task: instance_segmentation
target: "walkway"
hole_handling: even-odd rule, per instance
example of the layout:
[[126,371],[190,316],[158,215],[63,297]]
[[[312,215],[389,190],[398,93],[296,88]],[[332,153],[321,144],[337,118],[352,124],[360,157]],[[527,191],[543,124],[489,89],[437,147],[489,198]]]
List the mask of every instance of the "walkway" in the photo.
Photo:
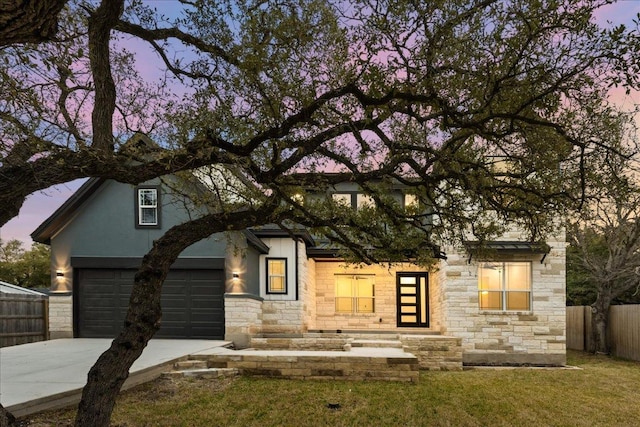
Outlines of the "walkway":
[[[88,371],[98,358],[110,345],[111,339],[60,339],[0,348],[0,403],[17,417],[44,410],[66,406],[79,401],[82,388],[85,384]],[[175,340],[153,339],[132,367],[125,388],[133,386],[152,379],[158,376],[176,361],[186,358],[188,355],[231,344],[225,341],[197,340]]]

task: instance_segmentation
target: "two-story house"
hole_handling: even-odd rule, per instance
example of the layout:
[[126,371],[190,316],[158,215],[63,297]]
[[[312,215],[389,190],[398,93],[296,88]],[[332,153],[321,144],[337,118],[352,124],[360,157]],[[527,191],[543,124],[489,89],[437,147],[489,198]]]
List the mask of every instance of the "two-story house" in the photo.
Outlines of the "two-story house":
[[[215,235],[187,248],[174,264],[162,290],[163,320],[158,336],[169,338],[203,338],[232,340],[239,347],[251,346],[254,339],[268,337],[316,337],[320,334],[374,333],[385,334],[418,334],[454,337],[461,343],[464,364],[505,364],[564,365],[565,359],[565,242],[562,234],[541,243],[524,242],[516,230],[480,248],[473,241],[460,248],[442,248],[447,255],[431,271],[410,262],[380,265],[349,265],[339,258],[335,249],[301,229],[291,234],[275,227],[261,227],[230,235]],[[158,180],[135,186],[102,179],[90,179],[31,235],[35,241],[52,245],[51,337],[115,337],[121,326],[136,269],[154,241],[167,229],[188,219],[188,204]],[[344,183],[334,187],[329,196],[355,208],[369,200],[355,184]],[[401,202],[406,197],[400,190],[397,195]]]

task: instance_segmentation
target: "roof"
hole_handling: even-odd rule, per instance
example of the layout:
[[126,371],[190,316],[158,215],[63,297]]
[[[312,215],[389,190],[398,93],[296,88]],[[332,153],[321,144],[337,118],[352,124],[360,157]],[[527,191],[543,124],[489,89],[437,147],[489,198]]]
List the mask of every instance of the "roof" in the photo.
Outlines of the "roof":
[[487,241],[483,242],[475,241],[468,241],[463,243],[470,256],[468,261],[470,262],[473,255],[484,255],[493,253],[500,254],[542,254],[543,256],[540,262],[543,262],[546,256],[550,251],[550,246],[545,242],[508,241]]
[[0,281],[0,294],[21,294],[28,295],[43,296],[43,297],[47,296],[46,294],[30,289],[10,284],[6,282]]
[[[86,201],[99,189],[101,185],[107,181],[105,178],[90,178],[68,199],[31,234],[34,241],[41,243],[50,245],[52,237],[66,224],[72,219],[76,212],[82,205]],[[245,231],[244,234],[249,244],[262,253],[268,253],[269,249],[258,237],[249,231]]]
[[79,207],[107,180],[103,178],[90,178],[68,199],[30,235],[35,242],[47,244],[51,244],[51,239],[71,218]]

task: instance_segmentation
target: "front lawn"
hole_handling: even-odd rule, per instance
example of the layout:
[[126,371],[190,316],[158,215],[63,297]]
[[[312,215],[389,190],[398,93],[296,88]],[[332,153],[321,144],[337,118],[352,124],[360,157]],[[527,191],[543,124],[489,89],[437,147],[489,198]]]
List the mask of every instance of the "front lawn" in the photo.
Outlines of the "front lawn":
[[[638,399],[640,388],[640,364],[578,353],[569,352],[568,363],[582,370],[550,370],[521,369],[479,370],[456,372],[423,372],[417,385],[402,383],[370,382],[303,381],[249,378],[245,377],[228,380],[159,379],[123,393],[118,402],[112,420],[114,426],[419,426],[637,426],[640,422],[640,406]],[[22,424],[39,427],[71,425],[73,411],[57,411],[33,416]]]

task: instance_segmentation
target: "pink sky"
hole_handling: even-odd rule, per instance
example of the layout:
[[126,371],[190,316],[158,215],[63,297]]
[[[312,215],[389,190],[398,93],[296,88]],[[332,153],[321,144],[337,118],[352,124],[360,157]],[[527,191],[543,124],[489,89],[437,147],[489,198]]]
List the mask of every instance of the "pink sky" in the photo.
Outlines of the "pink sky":
[[[10,221],[0,229],[0,239],[5,242],[14,238],[24,242],[25,248],[29,247],[32,241],[30,234],[63,203],[82,184],[83,180],[78,180],[67,184],[58,186],[33,194],[26,200],[18,216]],[[640,14],[640,0],[621,0],[616,3],[602,8],[597,15],[598,22],[603,25],[624,23],[631,28],[633,18]],[[624,90],[613,90],[611,98],[624,109],[630,109],[635,105],[640,103],[640,94],[634,93],[628,96],[624,94]],[[147,48],[138,53],[146,58],[138,62],[148,66],[154,63],[155,59]],[[146,69],[153,78],[157,78],[157,71],[153,69]],[[135,46],[127,45],[129,49],[133,51]],[[172,2],[166,2],[164,6],[169,7]]]

